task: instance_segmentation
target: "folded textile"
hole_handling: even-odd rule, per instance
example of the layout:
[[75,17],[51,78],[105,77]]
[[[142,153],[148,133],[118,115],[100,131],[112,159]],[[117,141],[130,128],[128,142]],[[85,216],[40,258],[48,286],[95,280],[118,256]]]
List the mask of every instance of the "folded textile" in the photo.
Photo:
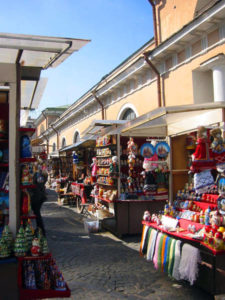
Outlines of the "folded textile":
[[156,269],[158,268],[158,262],[157,264],[158,260],[158,256],[159,252],[158,254],[159,250],[158,252],[159,245],[159,241],[161,240],[162,235],[161,231],[160,233],[158,233],[156,241],[155,250],[153,259],[153,263]]
[[181,241],[179,240],[177,240],[175,244],[175,248],[174,263],[172,274],[172,278],[173,276],[176,280],[180,280],[179,266],[180,264],[180,256],[181,258],[180,249]]
[[156,246],[156,242],[158,234],[158,231],[154,229],[153,229],[151,233],[151,234],[148,247],[147,251],[146,258],[148,261],[152,261],[154,256]]
[[171,244],[169,254],[168,273],[168,275],[172,276],[173,266],[174,268],[175,252],[175,248],[176,240],[174,239],[173,238]]
[[172,238],[168,237],[166,241],[165,251],[163,265],[163,270],[164,272],[168,272],[169,259],[170,249],[172,242]]
[[152,228],[148,227],[147,231],[146,232],[145,238],[143,242],[142,250],[142,254],[144,255],[146,254],[149,241],[150,236],[151,234]]
[[148,226],[144,225],[143,228],[141,241],[140,248],[140,254],[142,255],[143,246],[146,236],[147,232],[149,228]]
[[183,246],[182,251],[180,263],[179,267],[180,279],[184,279],[189,281],[192,286],[197,277],[198,273],[198,262],[199,264],[201,260],[200,253],[199,249],[196,248],[190,245],[185,243]]
[[165,241],[167,236],[164,234],[163,233],[159,241],[158,250],[158,254],[156,268],[159,269],[157,268],[161,269],[162,261],[162,257],[163,245],[165,245]]

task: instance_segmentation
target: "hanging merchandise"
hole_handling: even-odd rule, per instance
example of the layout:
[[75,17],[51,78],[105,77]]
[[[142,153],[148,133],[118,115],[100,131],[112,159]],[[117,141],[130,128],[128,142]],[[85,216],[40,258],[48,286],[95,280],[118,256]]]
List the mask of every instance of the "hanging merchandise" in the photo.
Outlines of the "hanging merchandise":
[[223,173],[221,172],[225,171],[225,143],[223,138],[222,137],[222,132],[220,128],[215,128],[210,131],[211,136],[213,139],[211,146],[215,161],[216,167],[218,172]]
[[79,162],[79,158],[76,152],[74,150],[73,153],[73,164],[78,164]]
[[152,195],[155,195],[157,187],[154,175],[152,171],[153,171],[151,167],[152,165],[150,159],[151,158],[144,158],[143,167],[144,171],[140,174],[144,176],[144,186],[143,190],[145,193],[147,192]]
[[32,153],[31,148],[30,139],[27,135],[23,135],[22,137],[21,135],[20,146],[20,153],[21,151],[20,156],[22,158],[28,158],[32,157]]
[[128,188],[129,190],[133,190],[134,178],[134,168],[136,155],[137,149],[137,147],[132,137],[131,136],[128,142],[127,142],[128,160],[128,166],[129,168],[127,181],[128,183]]
[[26,163],[21,166],[21,184],[24,185],[31,185],[33,182],[33,168],[32,164]]
[[22,215],[29,215],[31,212],[31,199],[30,195],[28,191],[25,190],[21,192],[22,195],[21,198],[22,203],[21,207],[21,211]]
[[150,143],[145,143],[141,146],[140,151],[141,155],[145,158],[149,158],[153,156],[155,152],[155,150],[154,146]]
[[96,182],[97,180],[97,171],[98,173],[97,159],[98,158],[94,157],[92,159],[91,169],[92,167],[91,176],[91,182],[92,184]]
[[167,158],[168,155],[170,151],[170,147],[169,146],[165,141],[160,141],[162,142],[158,142],[155,147],[155,152],[158,156],[160,158],[165,158],[163,159]]

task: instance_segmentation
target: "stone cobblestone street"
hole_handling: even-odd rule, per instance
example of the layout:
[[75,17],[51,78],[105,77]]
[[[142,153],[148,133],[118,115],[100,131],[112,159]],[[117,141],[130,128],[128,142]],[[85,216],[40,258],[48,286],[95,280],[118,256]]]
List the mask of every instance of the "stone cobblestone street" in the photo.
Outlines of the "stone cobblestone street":
[[48,202],[44,203],[42,210],[42,214],[46,228],[49,247],[71,290],[71,299],[147,299],[151,300],[164,299],[186,299],[206,300],[214,298],[198,288],[190,287],[188,283],[180,283],[168,277],[167,275],[155,270],[152,263],[139,256],[139,249],[140,237],[128,237],[123,239],[119,239],[108,232],[103,232],[87,235],[84,229],[82,217],[73,210],[57,204],[57,196],[52,190],[48,196]]

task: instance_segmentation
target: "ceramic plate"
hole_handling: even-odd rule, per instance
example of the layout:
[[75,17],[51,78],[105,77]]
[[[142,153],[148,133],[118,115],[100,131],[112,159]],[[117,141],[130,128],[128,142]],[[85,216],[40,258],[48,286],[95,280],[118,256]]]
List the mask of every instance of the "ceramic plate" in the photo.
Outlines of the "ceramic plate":
[[153,156],[155,152],[154,146],[152,144],[148,143],[145,143],[141,146],[140,151],[141,155],[146,158],[149,158]]
[[158,156],[158,157],[162,157],[163,158],[167,156],[170,151],[170,149],[169,145],[165,142],[160,142],[156,145],[155,149],[156,153]]

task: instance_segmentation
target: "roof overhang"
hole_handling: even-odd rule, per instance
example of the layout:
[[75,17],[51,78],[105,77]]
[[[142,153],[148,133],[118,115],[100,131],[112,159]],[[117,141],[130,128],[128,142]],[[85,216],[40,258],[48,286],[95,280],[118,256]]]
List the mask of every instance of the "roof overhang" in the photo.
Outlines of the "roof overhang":
[[[22,112],[21,117],[21,125],[25,125],[28,115],[29,110],[33,110],[37,108],[39,104],[47,83],[47,78],[40,78],[41,71],[51,67],[56,67],[74,52],[78,50],[89,42],[91,40],[76,39],[70,38],[52,37],[20,34],[0,33],[0,64],[15,64],[20,65],[21,95],[21,108]],[[0,84],[1,85],[6,85],[7,81]]]
[[96,143],[96,140],[97,136],[93,135],[86,135],[83,139],[78,142],[65,147],[59,150],[60,153],[64,152],[71,151],[75,150],[79,148],[81,149],[86,148],[91,148],[95,147]]
[[102,134],[102,130],[103,132],[105,128],[108,128],[112,126],[116,126],[114,127],[120,126],[126,123],[128,121],[124,120],[94,120],[84,132],[82,132],[82,135],[89,134],[93,134],[95,135]]
[[113,132],[124,136],[128,136],[161,137],[172,136],[192,131],[201,126],[209,126],[223,121],[223,111],[225,108],[225,102],[219,102],[217,103],[210,103],[202,105],[194,105],[174,106],[168,107],[158,108],[134,120],[128,122],[122,126],[118,128],[116,132]]

